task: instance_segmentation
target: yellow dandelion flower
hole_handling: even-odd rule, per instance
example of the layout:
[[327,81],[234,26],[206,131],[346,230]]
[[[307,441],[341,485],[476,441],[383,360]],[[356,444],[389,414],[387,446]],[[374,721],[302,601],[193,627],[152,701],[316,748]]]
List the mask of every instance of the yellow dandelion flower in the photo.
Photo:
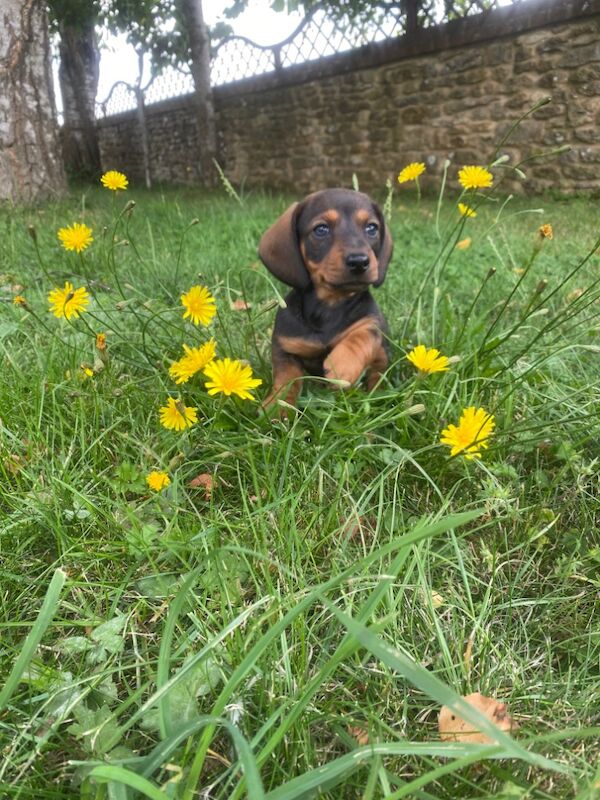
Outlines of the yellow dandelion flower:
[[205,384],[210,396],[221,392],[227,396],[235,394],[242,399],[255,400],[249,390],[253,389],[262,384],[262,379],[253,378],[252,370],[250,366],[239,361],[226,358],[224,359],[216,359],[206,366],[203,372],[210,380]]
[[93,369],[89,367],[90,366],[86,364],[82,364],[81,363],[80,368],[82,372],[82,377],[85,378],[90,378],[94,377],[95,374]]
[[181,358],[172,364],[169,370],[169,374],[177,384],[185,383],[195,374],[206,367],[215,357],[216,353],[216,342],[212,339],[203,345],[196,348],[190,347],[185,344],[183,346],[186,355]]
[[470,237],[466,237],[466,238],[456,243],[456,248],[460,250],[465,250],[469,248],[471,246],[472,240]]
[[488,447],[488,439],[492,435],[495,424],[494,417],[482,408],[469,407],[464,410],[457,426],[451,424],[442,431],[440,442],[451,448],[451,457],[460,454],[469,459],[480,457],[480,449]]
[[66,281],[63,289],[57,288],[50,291],[48,295],[48,300],[50,304],[50,311],[58,318],[64,318],[69,320],[74,316],[78,317],[85,310],[89,303],[89,295],[86,289],[82,287],[75,289],[72,283]]
[[92,229],[84,224],[75,223],[71,226],[59,229],[57,234],[63,246],[67,250],[73,250],[79,253],[86,249],[90,245],[93,240],[92,233]]
[[546,238],[552,240],[553,238],[553,230],[552,225],[548,223],[543,225],[539,227],[539,233],[542,239]]
[[462,216],[470,218],[473,218],[477,216],[477,212],[473,209],[467,205],[462,203],[458,203],[458,208],[461,215]]
[[181,301],[186,310],[183,316],[184,319],[189,317],[195,325],[202,324],[206,326],[210,323],[216,312],[216,307],[214,298],[206,287],[196,285],[191,287],[189,291],[181,295]]
[[441,355],[439,351],[435,348],[428,349],[423,345],[417,345],[406,357],[420,372],[426,374],[445,371],[449,370],[449,361],[448,357]]
[[106,334],[102,333],[98,333],[96,336],[95,345],[96,349],[100,351],[104,351],[107,347],[106,338]]
[[113,191],[126,190],[128,186],[128,179],[124,174],[114,170],[110,170],[103,174],[100,179],[103,186],[108,189]]
[[417,180],[420,175],[425,171],[426,167],[423,162],[412,162],[402,169],[397,178],[399,184],[410,181]]
[[180,431],[190,427],[197,422],[197,408],[185,406],[182,401],[169,397],[167,401],[167,405],[160,408],[159,411],[161,424],[166,428]]
[[152,471],[146,476],[146,481],[149,488],[156,492],[158,492],[170,485],[171,481],[169,476],[166,472]]
[[23,308],[27,308],[28,306],[27,302],[24,296],[18,294],[14,296],[13,301],[12,300],[13,305],[19,306]]
[[458,173],[458,178],[459,182],[465,190],[484,188],[488,188],[492,186],[493,180],[493,176],[486,168],[478,166],[464,166]]

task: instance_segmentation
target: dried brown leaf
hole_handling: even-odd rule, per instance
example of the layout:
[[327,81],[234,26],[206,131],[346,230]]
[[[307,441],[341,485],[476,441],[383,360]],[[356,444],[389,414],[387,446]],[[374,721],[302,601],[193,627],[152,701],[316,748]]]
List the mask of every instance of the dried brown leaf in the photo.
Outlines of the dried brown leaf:
[[348,726],[347,730],[350,735],[355,739],[360,746],[364,746],[369,744],[369,734],[367,729],[362,726]]
[[[464,720],[446,705],[440,711],[438,723],[440,738],[445,741],[455,741],[482,744],[495,744],[496,742],[485,734],[479,731],[477,727]],[[508,733],[518,728],[518,724],[508,715],[505,704],[493,698],[484,696],[477,691],[463,698],[474,708],[483,714],[501,730]]]
[[215,486],[215,482],[212,476],[208,473],[203,473],[196,476],[196,477],[189,481],[188,486],[191,488],[204,488],[204,498],[207,502],[211,499],[212,493]]

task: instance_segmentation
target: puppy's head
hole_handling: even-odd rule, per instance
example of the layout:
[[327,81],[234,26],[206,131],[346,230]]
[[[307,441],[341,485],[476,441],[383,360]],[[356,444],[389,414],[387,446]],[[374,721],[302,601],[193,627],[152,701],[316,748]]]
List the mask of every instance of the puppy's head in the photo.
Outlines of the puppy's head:
[[287,285],[303,289],[313,284],[319,297],[328,302],[337,302],[354,293],[367,290],[371,285],[379,286],[384,280],[393,247],[391,236],[378,206],[366,194],[345,189],[328,189],[310,195],[302,201],[291,206],[264,234],[259,244],[259,255],[269,270]]

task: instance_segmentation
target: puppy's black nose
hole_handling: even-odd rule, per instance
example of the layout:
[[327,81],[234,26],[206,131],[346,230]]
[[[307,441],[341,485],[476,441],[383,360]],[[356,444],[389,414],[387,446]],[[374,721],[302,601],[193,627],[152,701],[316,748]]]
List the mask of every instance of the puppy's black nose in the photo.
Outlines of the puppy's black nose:
[[363,253],[351,253],[345,258],[346,264],[350,271],[356,274],[360,274],[365,272],[369,266],[370,261],[368,255]]

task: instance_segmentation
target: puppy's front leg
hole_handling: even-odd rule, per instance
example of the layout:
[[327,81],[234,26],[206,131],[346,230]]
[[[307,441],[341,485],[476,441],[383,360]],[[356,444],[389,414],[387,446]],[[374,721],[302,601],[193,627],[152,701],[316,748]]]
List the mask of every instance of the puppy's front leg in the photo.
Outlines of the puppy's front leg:
[[325,376],[346,382],[349,386],[356,383],[363,372],[372,366],[376,369],[380,365],[383,348],[381,332],[375,319],[368,317],[357,322],[342,334],[323,363]]
[[386,370],[389,364],[389,358],[385,348],[382,343],[379,347],[375,355],[375,358],[367,368],[366,383],[368,391],[372,391],[376,387],[380,380],[383,372]]
[[262,404],[265,409],[274,404],[277,399],[281,398],[291,405],[295,405],[301,386],[300,380],[306,373],[298,358],[284,351],[274,339],[272,352],[273,382],[272,391]]

